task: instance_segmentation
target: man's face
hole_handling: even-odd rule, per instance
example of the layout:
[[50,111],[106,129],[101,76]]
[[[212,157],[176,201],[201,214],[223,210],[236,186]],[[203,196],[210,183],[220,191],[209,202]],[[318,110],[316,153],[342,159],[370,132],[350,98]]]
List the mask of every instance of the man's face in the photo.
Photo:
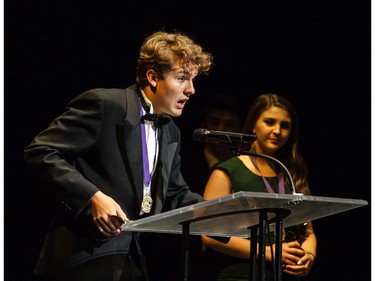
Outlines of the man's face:
[[232,132],[239,132],[241,128],[240,119],[239,115],[234,114],[230,112],[220,109],[213,109],[209,110],[205,119],[202,125],[202,127],[203,127],[209,130],[225,131]]
[[[241,129],[240,116],[222,109],[209,109],[207,113],[203,123],[201,124],[203,128],[210,130],[220,131],[235,132],[239,132]],[[205,147],[213,154],[220,159],[223,160],[230,157],[232,154],[222,143],[208,142]]]
[[158,115],[165,113],[170,115],[176,117],[180,116],[184,107],[190,96],[194,94],[195,92],[193,81],[197,75],[197,71],[193,69],[192,71],[188,72],[180,66],[176,64],[169,72],[164,75],[164,78],[160,79],[156,79],[156,84],[154,92],[148,97],[151,101],[155,110]]

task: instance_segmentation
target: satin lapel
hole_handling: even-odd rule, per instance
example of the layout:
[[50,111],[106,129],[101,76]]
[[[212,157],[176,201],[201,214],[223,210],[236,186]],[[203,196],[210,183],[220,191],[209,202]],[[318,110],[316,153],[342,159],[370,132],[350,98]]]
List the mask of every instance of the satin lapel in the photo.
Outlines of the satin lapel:
[[162,136],[161,149],[160,153],[161,153],[160,157],[162,164],[163,187],[163,191],[164,195],[164,197],[167,191],[167,185],[170,174],[174,156],[177,148],[177,142],[175,142],[171,143],[171,139],[170,132],[168,128],[168,126],[164,126],[163,128],[162,126]]
[[128,156],[129,165],[137,196],[139,202],[141,202],[143,194],[143,171],[142,148],[141,133],[140,118],[139,114],[140,108],[138,98],[136,92],[131,91],[126,95],[127,103],[127,114],[124,120],[124,133],[125,149]]

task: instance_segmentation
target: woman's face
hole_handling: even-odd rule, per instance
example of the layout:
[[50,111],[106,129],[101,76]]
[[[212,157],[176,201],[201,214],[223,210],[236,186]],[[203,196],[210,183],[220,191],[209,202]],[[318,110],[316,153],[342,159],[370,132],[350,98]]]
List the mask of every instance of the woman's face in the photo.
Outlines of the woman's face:
[[288,112],[280,107],[273,106],[264,111],[259,117],[254,126],[253,132],[257,137],[256,143],[257,147],[260,151],[256,152],[269,155],[273,155],[281,148],[285,145],[289,138],[291,132],[292,126],[292,121],[290,116]]

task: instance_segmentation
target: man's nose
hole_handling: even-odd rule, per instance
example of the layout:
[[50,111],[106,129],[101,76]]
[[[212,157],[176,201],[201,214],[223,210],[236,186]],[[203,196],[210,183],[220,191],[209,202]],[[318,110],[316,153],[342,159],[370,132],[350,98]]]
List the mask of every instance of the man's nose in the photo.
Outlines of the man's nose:
[[234,131],[232,130],[234,129],[229,126],[224,122],[218,122],[215,124],[213,124],[209,127],[211,127],[211,130],[224,131],[230,131],[228,132]]
[[228,131],[228,129],[225,123],[224,122],[220,122],[218,125],[218,129],[216,130],[223,131]]
[[190,82],[189,86],[186,88],[184,93],[188,98],[190,95],[194,95],[195,93],[195,89],[193,83],[194,82]]

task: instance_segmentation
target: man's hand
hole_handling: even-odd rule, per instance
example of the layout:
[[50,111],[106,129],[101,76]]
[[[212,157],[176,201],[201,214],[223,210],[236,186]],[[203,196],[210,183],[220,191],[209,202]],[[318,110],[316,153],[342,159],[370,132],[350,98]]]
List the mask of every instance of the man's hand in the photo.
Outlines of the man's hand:
[[106,195],[103,192],[99,191],[92,196],[91,201],[91,212],[93,220],[101,234],[105,237],[110,238],[119,234],[120,234],[121,230],[120,228],[122,224],[120,220],[116,219],[116,216],[120,218],[124,221],[128,220],[127,217],[118,204],[110,197]]

